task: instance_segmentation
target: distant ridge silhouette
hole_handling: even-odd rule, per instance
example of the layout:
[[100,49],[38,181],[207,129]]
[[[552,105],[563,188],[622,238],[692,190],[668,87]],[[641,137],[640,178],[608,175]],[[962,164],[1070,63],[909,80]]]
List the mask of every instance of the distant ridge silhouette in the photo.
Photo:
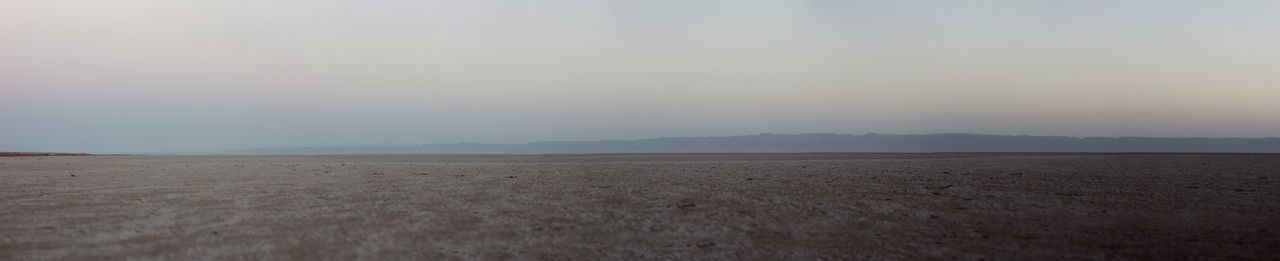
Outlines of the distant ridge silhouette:
[[1280,153],[1280,138],[1207,138],[1093,137],[1085,138],[1054,136],[994,135],[956,133],[938,134],[902,135],[868,133],[862,135],[844,134],[767,134],[715,137],[672,137],[636,140],[569,141],[533,142],[522,144],[486,144],[468,143],[401,146],[362,146],[262,148],[228,151],[227,154],[568,154],[591,153],[784,153],[807,152],[1168,152],[1205,153]]

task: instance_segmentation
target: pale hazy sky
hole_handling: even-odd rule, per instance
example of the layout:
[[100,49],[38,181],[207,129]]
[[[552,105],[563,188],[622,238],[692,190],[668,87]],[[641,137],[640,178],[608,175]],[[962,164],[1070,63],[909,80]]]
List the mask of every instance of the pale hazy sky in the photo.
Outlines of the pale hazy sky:
[[0,151],[135,152],[205,151],[273,146],[380,145],[469,142],[494,143],[782,133],[924,133],[957,132],[1071,136],[1280,137],[1280,1],[980,1],[730,0],[537,0],[424,1],[248,0],[190,1],[159,0],[0,0]]

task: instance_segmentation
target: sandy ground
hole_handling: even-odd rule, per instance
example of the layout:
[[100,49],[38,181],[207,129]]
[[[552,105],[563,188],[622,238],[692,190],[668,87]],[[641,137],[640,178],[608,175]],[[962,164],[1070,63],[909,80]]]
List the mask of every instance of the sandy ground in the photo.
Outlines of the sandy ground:
[[389,156],[178,156],[29,157],[0,158],[0,260],[142,259],[534,259],[557,260],[606,259],[1149,259],[1280,259],[1280,155],[1100,154],[1087,155],[1023,154],[703,154],[699,155]]

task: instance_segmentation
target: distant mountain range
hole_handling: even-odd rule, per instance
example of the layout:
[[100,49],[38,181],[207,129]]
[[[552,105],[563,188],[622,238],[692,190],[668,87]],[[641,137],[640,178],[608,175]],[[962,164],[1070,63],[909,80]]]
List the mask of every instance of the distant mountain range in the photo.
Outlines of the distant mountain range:
[[262,148],[228,151],[227,154],[568,154],[591,153],[783,153],[806,152],[1188,152],[1211,153],[1280,153],[1280,138],[1206,138],[1092,137],[1086,138],[1051,136],[960,134],[895,135],[869,133],[861,135],[845,134],[769,134],[717,137],[677,137],[631,140],[535,142],[523,144],[486,144],[468,143],[401,146],[359,146]]

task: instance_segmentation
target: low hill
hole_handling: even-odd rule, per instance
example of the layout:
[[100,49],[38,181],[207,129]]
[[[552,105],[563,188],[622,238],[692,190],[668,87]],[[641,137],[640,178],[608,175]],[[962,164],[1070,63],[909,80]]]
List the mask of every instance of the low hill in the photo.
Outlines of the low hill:
[[1280,153],[1280,138],[1207,138],[1091,137],[1087,138],[1052,136],[953,134],[894,135],[870,133],[861,135],[845,134],[795,134],[787,135],[769,134],[717,137],[675,137],[635,140],[533,142],[524,144],[483,144],[469,143],[402,146],[364,146],[263,148],[229,151],[230,154],[565,154],[588,153],[777,153],[800,152],[1131,152],[1200,153]]
[[38,156],[89,156],[92,154],[82,153],[59,153],[37,152],[0,152],[0,157],[15,157]]

